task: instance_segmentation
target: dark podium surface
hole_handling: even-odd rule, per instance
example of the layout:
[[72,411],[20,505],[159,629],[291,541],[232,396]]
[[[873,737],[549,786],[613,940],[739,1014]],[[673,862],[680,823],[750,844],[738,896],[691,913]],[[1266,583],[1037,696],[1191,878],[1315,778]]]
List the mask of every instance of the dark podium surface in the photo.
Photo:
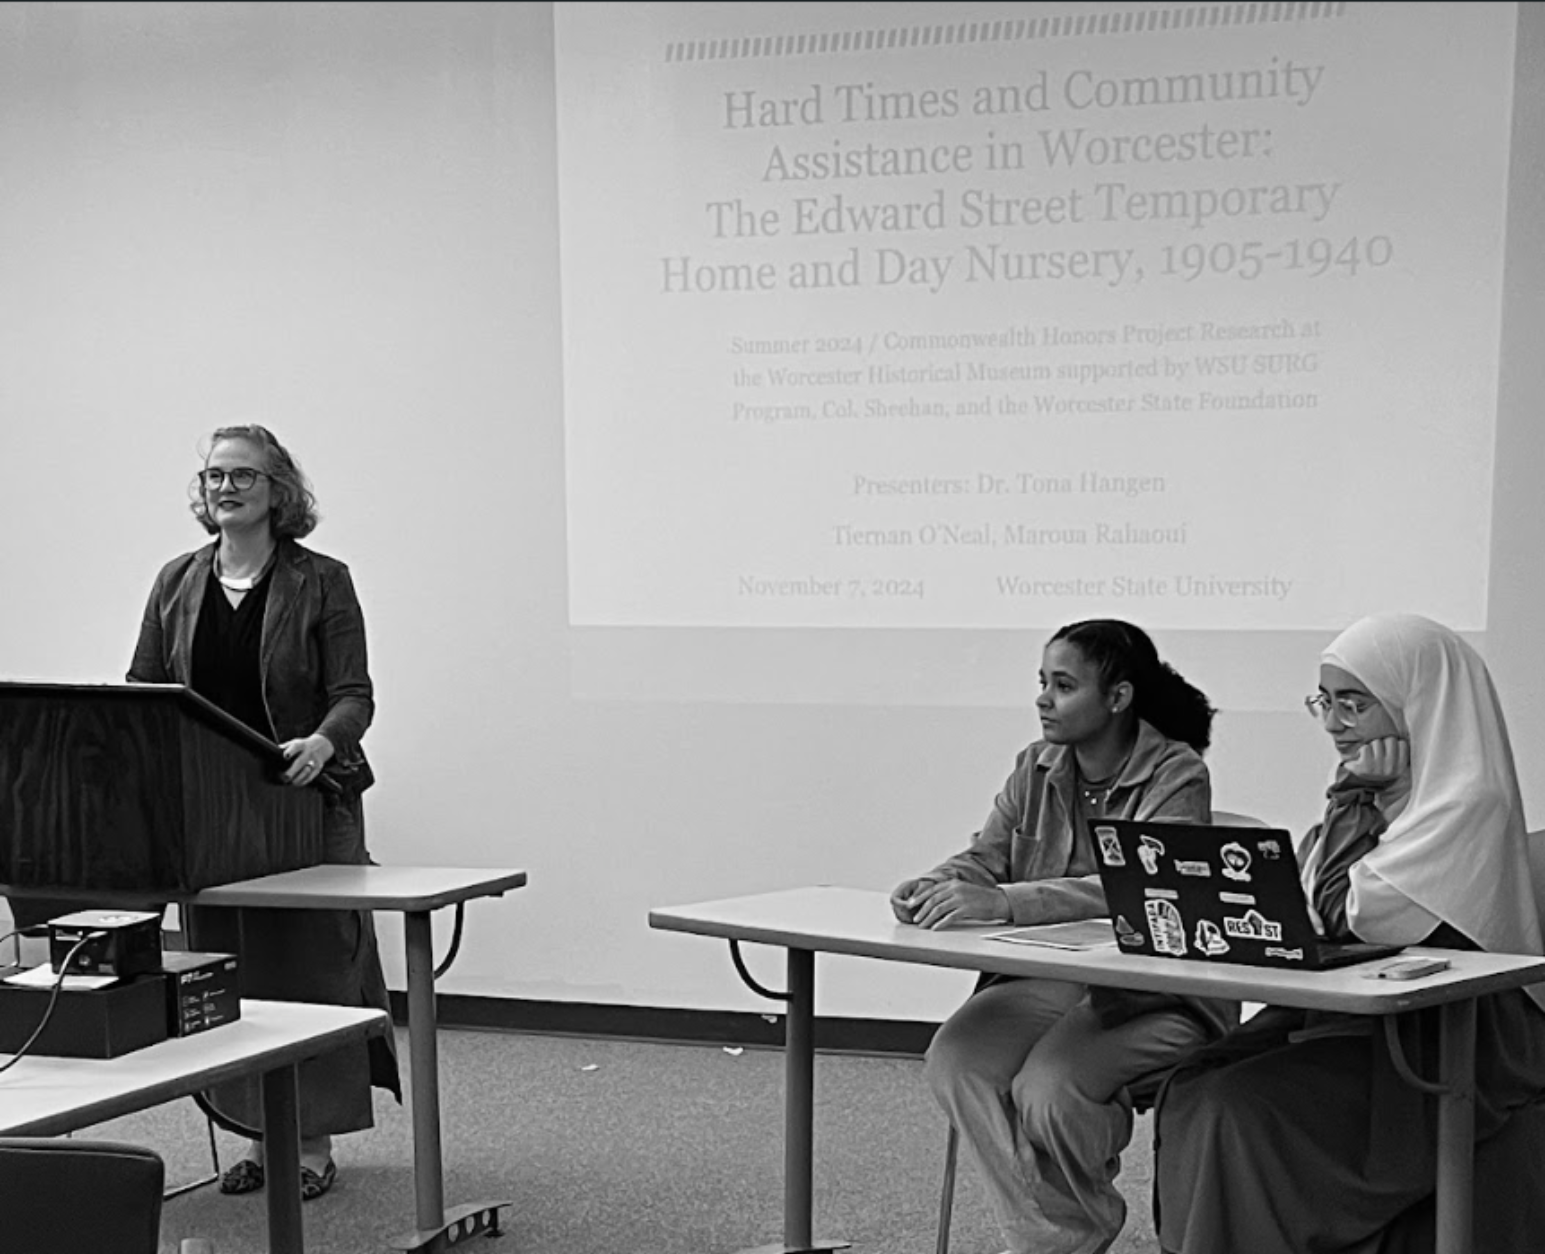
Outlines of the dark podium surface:
[[285,759],[277,745],[180,684],[78,684],[0,682],[0,882],[13,891],[122,892],[186,896],[207,887],[314,865],[322,860],[321,799],[315,787],[297,788],[279,782]]

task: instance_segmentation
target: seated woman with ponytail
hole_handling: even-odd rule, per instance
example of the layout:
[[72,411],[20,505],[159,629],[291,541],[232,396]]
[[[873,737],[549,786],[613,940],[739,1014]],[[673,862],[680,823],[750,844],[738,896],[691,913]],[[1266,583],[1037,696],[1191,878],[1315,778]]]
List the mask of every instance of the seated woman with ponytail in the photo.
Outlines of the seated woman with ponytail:
[[[927,1080],[983,1176],[1005,1240],[1014,1253],[1096,1254],[1109,1248],[1124,1224],[1127,1207],[1113,1184],[1133,1125],[1130,1083],[1168,1066],[1237,1022],[1237,1004],[1087,986],[1049,979],[989,977],[936,1034],[927,1055]],[[985,823],[967,849],[893,891],[892,907],[900,921],[930,928],[997,922],[1035,924],[1104,917],[1107,913],[1089,824],[1103,817],[1208,822],[1211,782],[1201,755],[1209,744],[1213,709],[1204,695],[1160,660],[1152,640],[1136,626],[1113,620],[1091,620],[1062,627],[1044,649],[1036,704],[1043,735],[1020,754]]]
[[[1322,821],[1309,832],[1298,854],[1307,893],[1326,938],[1541,955],[1539,907],[1530,877],[1522,808],[1500,703],[1481,657],[1452,631],[1417,615],[1383,615],[1362,620],[1343,632],[1322,655],[1318,690],[1307,702],[1333,740],[1339,759]],[[1436,1101],[1404,1082],[1371,1018],[1267,1007],[1234,1033],[1202,1051],[1172,1075],[1156,1109],[1155,1209],[1161,1247],[1175,1254],[1391,1254],[1433,1250]],[[1475,1229],[1476,1254],[1515,1254],[1545,1241],[1545,1183],[1538,1164],[1545,1153],[1545,987],[1483,995],[1477,1002]],[[1403,1053],[1419,1076],[1436,1073],[1440,1012],[1428,1008],[1396,1018]]]

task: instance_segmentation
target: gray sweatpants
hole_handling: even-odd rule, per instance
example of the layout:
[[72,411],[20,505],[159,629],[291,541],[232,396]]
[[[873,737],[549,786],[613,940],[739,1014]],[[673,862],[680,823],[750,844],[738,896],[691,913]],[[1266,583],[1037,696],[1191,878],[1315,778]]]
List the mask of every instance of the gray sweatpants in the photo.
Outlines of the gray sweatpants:
[[1114,1242],[1126,1219],[1126,1204],[1113,1184],[1133,1128],[1133,1111],[1125,1087],[1129,1082],[1177,1062],[1208,1037],[1203,1025],[1181,1010],[1142,1014],[1117,1027],[1103,1029],[1089,1002],[1087,986],[1043,979],[1015,979],[995,983],[973,994],[938,1030],[927,1054],[925,1074],[934,1093],[984,1177],[994,1211],[1012,1254],[1101,1254]]

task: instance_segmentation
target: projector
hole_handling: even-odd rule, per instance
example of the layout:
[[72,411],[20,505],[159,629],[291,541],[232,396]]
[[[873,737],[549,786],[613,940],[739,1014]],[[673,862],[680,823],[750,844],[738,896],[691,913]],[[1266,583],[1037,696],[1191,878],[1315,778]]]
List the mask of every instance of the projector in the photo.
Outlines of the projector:
[[[160,970],[161,961],[160,916],[158,912],[86,910],[58,917],[48,922],[50,965],[55,974],[88,975],[109,975],[121,979]],[[68,959],[68,972],[63,966]]]

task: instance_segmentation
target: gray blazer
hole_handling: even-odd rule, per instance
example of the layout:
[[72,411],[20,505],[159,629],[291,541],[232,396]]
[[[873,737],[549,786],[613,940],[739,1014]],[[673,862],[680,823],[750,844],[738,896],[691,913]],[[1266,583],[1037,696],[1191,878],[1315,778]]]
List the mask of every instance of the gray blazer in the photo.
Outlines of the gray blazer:
[[[275,737],[281,742],[321,732],[336,750],[324,771],[347,792],[360,793],[375,780],[360,744],[374,713],[373,689],[367,666],[366,636],[361,609],[346,564],[282,538],[277,545],[261,633],[260,669],[263,697]],[[127,679],[131,682],[190,683],[192,645],[217,545],[213,543],[166,563],[157,576],[148,601]]]

